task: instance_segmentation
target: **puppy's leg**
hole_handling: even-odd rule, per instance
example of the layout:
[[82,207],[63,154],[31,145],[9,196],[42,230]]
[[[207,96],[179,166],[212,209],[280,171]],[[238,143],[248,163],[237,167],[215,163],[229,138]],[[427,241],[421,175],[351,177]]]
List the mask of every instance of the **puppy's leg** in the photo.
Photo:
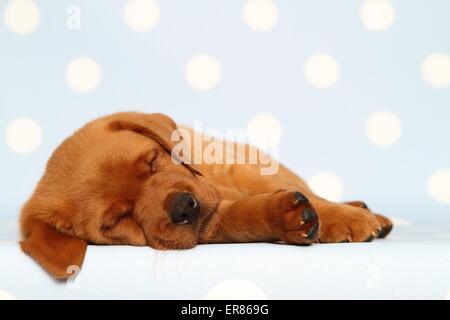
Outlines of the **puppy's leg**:
[[[382,237],[386,236],[392,228],[392,222],[383,216],[372,213],[360,203],[342,204],[329,202],[315,195],[305,182],[291,171],[281,165],[278,174],[271,176],[260,176],[258,166],[236,166],[231,170],[224,168],[217,168],[212,175],[218,181],[227,181],[226,187],[231,186],[250,197],[235,201],[223,201],[219,212],[212,216],[211,221],[204,230],[202,241],[205,243],[210,242],[240,242],[263,241],[284,241],[290,243],[308,243],[304,238],[305,230],[296,233],[288,232],[273,221],[273,212],[270,208],[270,204],[265,205],[263,209],[255,203],[266,198],[262,203],[277,203],[270,192],[283,188],[291,190],[298,190],[309,199],[309,206],[315,209],[320,221],[319,238],[308,242],[318,241],[323,243],[358,242],[371,241],[375,236]],[[227,194],[227,199],[235,199],[233,195]],[[275,235],[273,229],[279,230]],[[274,223],[274,227],[266,226]],[[280,232],[285,234],[280,236]]]
[[318,197],[313,196],[305,197],[302,193],[294,191],[280,191],[274,193],[251,196],[235,201],[223,201],[216,212],[209,219],[200,233],[199,242],[204,243],[257,242],[276,242],[280,241],[290,244],[310,244],[314,242],[329,243],[356,242],[370,242],[377,236],[385,232],[379,219],[384,217],[372,213],[366,209],[346,204],[333,203]]
[[302,193],[295,191],[279,191],[274,193],[251,196],[235,201],[223,201],[216,212],[210,218],[201,232],[200,237],[200,243],[257,242],[274,242],[281,241],[291,244],[310,244],[317,240],[319,228],[319,219],[308,199]]
[[[377,238],[384,238],[391,232],[393,228],[393,224],[391,220],[384,216],[379,214],[374,214],[378,221],[381,226],[382,230],[377,234]],[[347,202],[346,204],[368,210],[370,212],[372,212],[366,204],[365,202],[359,201],[353,201],[351,202]]]
[[311,202],[317,211],[320,219],[321,225],[319,236],[319,242],[324,243],[357,242],[369,242],[383,232],[382,224],[380,222],[380,216],[375,214],[364,208],[347,204],[333,203],[320,198],[312,198]]

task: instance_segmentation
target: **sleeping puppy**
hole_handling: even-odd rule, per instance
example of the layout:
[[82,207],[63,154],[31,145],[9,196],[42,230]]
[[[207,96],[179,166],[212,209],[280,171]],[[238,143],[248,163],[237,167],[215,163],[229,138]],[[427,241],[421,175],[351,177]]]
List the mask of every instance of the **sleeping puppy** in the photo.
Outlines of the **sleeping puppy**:
[[[20,220],[22,235],[21,247],[55,278],[69,278],[72,266],[81,267],[88,244],[149,246],[161,250],[188,249],[200,244],[215,243],[274,242],[298,245],[317,243],[366,242],[385,237],[392,229],[391,220],[371,212],[363,202],[333,203],[317,196],[310,190],[303,180],[274,160],[278,170],[273,174],[260,174],[265,164],[260,159],[271,159],[249,145],[227,144],[240,151],[223,154],[223,161],[194,163],[186,156],[197,151],[189,139],[194,133],[190,128],[178,128],[173,120],[162,114],[118,113],[92,121],[67,139],[54,153],[48,163],[45,173],[29,201],[23,207]],[[255,162],[250,162],[251,155],[263,155]],[[211,141],[208,137],[200,137],[205,141]]]

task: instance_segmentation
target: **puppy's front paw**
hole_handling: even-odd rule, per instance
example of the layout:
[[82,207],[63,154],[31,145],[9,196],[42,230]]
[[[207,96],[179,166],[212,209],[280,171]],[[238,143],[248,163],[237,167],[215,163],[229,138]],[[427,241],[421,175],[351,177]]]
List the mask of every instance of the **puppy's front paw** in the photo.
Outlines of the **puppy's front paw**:
[[376,216],[365,209],[344,205],[335,205],[320,211],[321,227],[319,237],[319,243],[334,243],[357,242],[370,242],[376,238],[383,230],[383,228]]
[[378,214],[374,214],[376,218],[380,224],[382,229],[381,230],[378,234],[377,237],[382,239],[386,237],[392,231],[393,227],[393,223],[391,220],[384,216]]
[[288,244],[302,244],[307,245],[316,241],[318,237],[320,227],[319,218],[311,204],[308,198],[298,191],[281,191],[275,195],[279,206],[278,214],[276,216],[277,220],[275,225],[279,226],[278,230],[279,238],[284,242]]

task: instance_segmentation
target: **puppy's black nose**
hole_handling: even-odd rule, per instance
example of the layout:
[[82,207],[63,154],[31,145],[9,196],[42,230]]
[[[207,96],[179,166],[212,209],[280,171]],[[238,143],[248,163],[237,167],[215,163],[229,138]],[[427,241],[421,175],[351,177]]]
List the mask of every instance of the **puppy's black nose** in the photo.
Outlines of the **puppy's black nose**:
[[188,193],[181,193],[174,198],[171,210],[170,211],[170,216],[171,220],[174,224],[178,224],[180,225],[194,222],[197,218],[199,214],[200,210],[200,206],[198,202],[192,194]]

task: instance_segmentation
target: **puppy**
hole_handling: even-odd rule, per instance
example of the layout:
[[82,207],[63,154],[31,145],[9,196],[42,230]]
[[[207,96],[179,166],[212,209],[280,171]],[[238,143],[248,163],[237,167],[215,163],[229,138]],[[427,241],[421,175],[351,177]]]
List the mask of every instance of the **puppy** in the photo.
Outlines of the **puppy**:
[[[171,118],[163,114],[119,113],[98,119],[86,125],[62,143],[49,160],[45,173],[31,197],[22,209],[20,222],[22,234],[21,248],[34,259],[55,278],[69,278],[72,266],[81,267],[88,244],[149,246],[161,250],[188,249],[200,244],[216,243],[279,242],[296,245],[307,245],[315,243],[368,242],[376,237],[384,238],[394,227],[389,219],[371,212],[363,202],[333,203],[317,196],[308,187],[303,180],[280,164],[276,163],[278,171],[271,175],[261,175],[264,164],[260,160],[249,164],[250,156],[260,151],[248,145],[231,144],[234,150],[242,150],[231,157],[237,160],[230,164],[230,154],[224,154],[222,163],[196,163],[186,160],[186,155],[196,150],[186,137],[195,134],[191,129],[179,128]],[[176,154],[173,150],[180,149],[180,140],[185,150]]]

